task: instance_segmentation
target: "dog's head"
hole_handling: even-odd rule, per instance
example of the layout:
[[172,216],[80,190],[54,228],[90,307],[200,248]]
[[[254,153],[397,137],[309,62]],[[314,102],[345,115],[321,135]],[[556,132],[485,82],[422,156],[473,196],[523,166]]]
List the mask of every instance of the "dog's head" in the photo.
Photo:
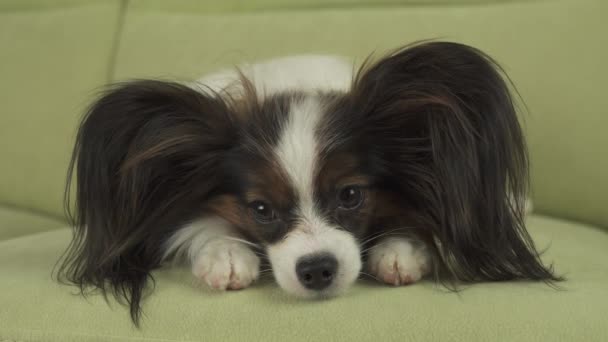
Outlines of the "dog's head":
[[523,227],[523,201],[527,183],[527,159],[525,145],[508,88],[492,60],[476,49],[455,43],[424,43],[403,48],[373,63],[366,63],[355,77],[351,89],[340,93],[293,91],[264,96],[243,79],[242,94],[215,93],[168,82],[138,81],[116,86],[92,106],[80,129],[73,160],[78,177],[75,222],[78,232],[61,271],[80,286],[92,285],[113,291],[129,300],[134,319],[138,319],[140,297],[150,270],[161,263],[163,242],[181,225],[202,215],[219,215],[239,229],[243,235],[265,247],[277,281],[288,292],[304,297],[331,296],[347,289],[358,276],[362,263],[362,242],[371,240],[378,231],[408,226],[430,244],[438,258],[436,274],[464,280],[529,278],[544,279],[553,276],[540,262]]
[[328,296],[342,291],[357,278],[361,267],[361,260],[358,239],[365,234],[374,216],[373,211],[377,201],[374,176],[366,150],[357,150],[355,132],[336,128],[348,119],[344,107],[345,94],[290,92],[262,98],[261,103],[245,115],[247,123],[238,125],[241,131],[239,143],[226,159],[224,173],[230,177],[234,191],[228,191],[219,205],[211,205],[216,214],[229,219],[248,236],[264,245],[277,281],[285,291],[301,296]]

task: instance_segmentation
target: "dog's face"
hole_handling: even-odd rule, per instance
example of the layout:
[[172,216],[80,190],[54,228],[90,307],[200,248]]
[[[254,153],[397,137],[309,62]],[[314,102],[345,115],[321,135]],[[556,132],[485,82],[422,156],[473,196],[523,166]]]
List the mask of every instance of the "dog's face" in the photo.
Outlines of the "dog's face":
[[357,149],[350,132],[342,130],[338,136],[332,131],[336,129],[336,121],[344,120],[345,113],[340,105],[343,94],[299,93],[284,93],[264,99],[257,112],[240,115],[247,118],[239,137],[241,143],[230,155],[225,172],[235,180],[234,188],[235,198],[223,202],[233,204],[217,206],[214,213],[232,220],[245,234],[264,245],[277,282],[287,292],[304,297],[330,296],[342,292],[358,277],[362,265],[359,241],[367,233],[377,201],[374,180],[365,149]]

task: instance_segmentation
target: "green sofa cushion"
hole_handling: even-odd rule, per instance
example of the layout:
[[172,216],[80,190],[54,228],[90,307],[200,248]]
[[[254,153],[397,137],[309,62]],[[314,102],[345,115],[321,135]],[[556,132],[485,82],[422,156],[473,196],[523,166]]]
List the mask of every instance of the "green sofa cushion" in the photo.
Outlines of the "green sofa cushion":
[[[598,0],[509,1],[481,4],[472,2],[456,5],[423,4],[396,6],[360,6],[353,8],[335,8],[219,13],[210,11],[209,6],[219,1],[161,1],[131,0],[129,4],[119,48],[114,80],[140,77],[195,78],[208,71],[242,62],[290,54],[307,53],[329,53],[355,57],[360,61],[373,50],[380,53],[412,41],[430,38],[455,40],[476,46],[494,56],[505,68],[519,89],[530,113],[525,118],[532,158],[532,176],[536,209],[540,212],[608,227],[608,212],[605,208],[608,198],[607,158],[601,158],[608,143],[606,134],[608,98],[605,94],[605,86],[608,82],[608,69],[604,66],[608,58],[608,19],[608,1]],[[263,7],[273,1],[252,1]]]
[[0,3],[0,11],[18,11],[29,10],[38,11],[47,9],[72,7],[75,6],[79,6],[89,4],[108,2],[116,2],[116,0],[2,0]]
[[120,5],[119,1],[61,1],[53,7],[50,1],[39,1],[41,8],[26,8],[26,1],[0,2],[0,152],[2,167],[0,182],[0,203],[8,204],[63,216],[62,200],[66,171],[78,120],[89,99],[102,84],[107,83],[112,49],[118,21]]
[[0,206],[0,241],[27,235],[65,227],[65,223],[55,218],[45,215],[28,211],[21,209],[3,206]]
[[143,1],[139,1],[134,4],[136,8],[150,8],[161,9],[169,11],[190,11],[221,12],[244,11],[279,10],[292,9],[317,9],[324,8],[383,7],[404,6],[437,5],[452,5],[481,4],[495,3],[512,1],[514,0],[255,0],[251,1],[239,0],[206,1],[194,0],[175,0],[171,1],[161,0],[147,0]]
[[555,290],[539,283],[492,283],[471,285],[458,294],[448,292],[427,281],[406,287],[394,288],[363,280],[344,296],[325,301],[304,301],[288,297],[268,278],[252,288],[237,292],[217,293],[197,288],[186,269],[169,269],[156,272],[156,289],[144,302],[145,315],[141,331],[132,327],[127,309],[110,300],[108,305],[100,295],[90,295],[87,300],[75,295],[76,289],[54,283],[50,276],[54,263],[69,240],[70,233],[67,229],[38,234],[0,243],[0,340],[14,340],[58,342],[117,341],[338,341],[426,340],[433,341],[608,341],[608,328],[605,311],[608,306],[608,269],[605,264],[608,259],[608,234],[589,226],[537,216],[529,218],[529,229],[540,247],[550,247],[544,260],[554,261],[558,271],[568,277],[568,281],[561,284],[563,290]]

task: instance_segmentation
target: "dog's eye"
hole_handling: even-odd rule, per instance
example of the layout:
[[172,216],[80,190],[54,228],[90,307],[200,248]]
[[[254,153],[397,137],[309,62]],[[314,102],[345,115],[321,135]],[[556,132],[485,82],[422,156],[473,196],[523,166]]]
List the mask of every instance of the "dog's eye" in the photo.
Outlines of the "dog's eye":
[[338,200],[340,208],[347,209],[355,209],[359,207],[362,203],[364,199],[364,194],[361,188],[354,186],[346,186],[339,191],[338,196]]
[[271,206],[267,203],[262,201],[257,200],[249,203],[249,209],[254,219],[258,222],[264,224],[272,222],[276,219],[276,215],[274,211]]

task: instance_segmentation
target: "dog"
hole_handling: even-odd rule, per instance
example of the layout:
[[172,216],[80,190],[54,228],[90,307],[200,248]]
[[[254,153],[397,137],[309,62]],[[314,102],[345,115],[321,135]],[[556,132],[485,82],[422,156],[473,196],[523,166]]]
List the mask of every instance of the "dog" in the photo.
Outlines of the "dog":
[[[75,233],[59,272],[83,291],[91,287],[127,300],[135,324],[141,316],[141,300],[152,271],[175,260],[187,260],[196,279],[216,290],[245,289],[259,278],[261,261],[266,257],[278,285],[287,293],[306,298],[328,298],[345,292],[363,273],[393,286],[412,284],[427,276],[443,283],[528,279],[549,282],[559,280],[551,266],[544,265],[524,225],[525,202],[528,186],[528,159],[526,145],[507,78],[496,62],[479,50],[460,43],[431,41],[406,45],[374,61],[369,57],[357,70],[345,59],[329,56],[301,56],[281,58],[219,72],[190,83],[154,80],[136,80],[111,86],[88,110],[79,128],[68,177],[66,203]],[[70,189],[74,177],[76,188]]]

